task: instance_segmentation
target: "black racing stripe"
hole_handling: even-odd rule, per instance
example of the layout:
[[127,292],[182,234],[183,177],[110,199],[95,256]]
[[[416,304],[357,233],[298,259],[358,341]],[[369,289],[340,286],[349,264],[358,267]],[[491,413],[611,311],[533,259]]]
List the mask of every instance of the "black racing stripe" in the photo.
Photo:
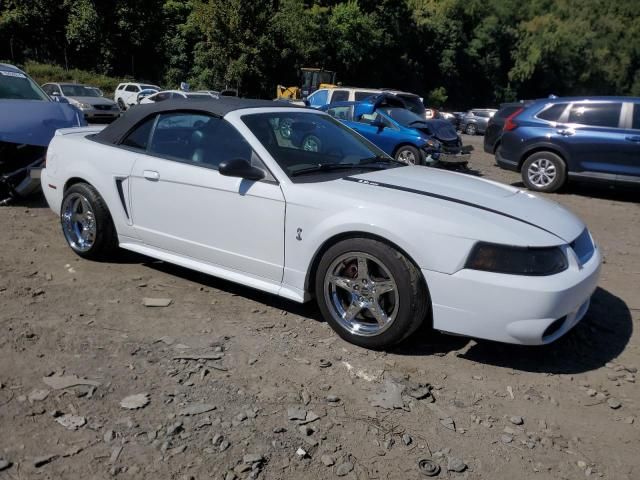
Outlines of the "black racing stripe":
[[477,204],[463,200],[443,195],[438,194],[385,183],[371,181],[363,179],[359,179],[354,177],[344,177],[343,180],[368,185],[397,190],[435,198],[446,201],[457,203],[489,212],[506,217],[539,229],[551,234],[564,241],[566,241],[553,232],[546,229],[540,226],[509,214]]

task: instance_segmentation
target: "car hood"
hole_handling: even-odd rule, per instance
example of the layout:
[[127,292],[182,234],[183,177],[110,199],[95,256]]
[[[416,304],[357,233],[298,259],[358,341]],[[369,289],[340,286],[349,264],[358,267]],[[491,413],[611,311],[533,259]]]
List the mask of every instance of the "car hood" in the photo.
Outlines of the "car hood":
[[[371,190],[382,190],[401,192],[415,197],[420,195],[439,201],[452,203],[507,218],[547,232],[570,244],[586,228],[582,221],[569,211],[555,202],[549,201],[522,190],[495,182],[478,178],[465,174],[444,171],[425,167],[414,166],[388,169],[344,178],[357,188]],[[411,203],[410,199],[405,204]]]
[[113,105],[116,103],[109,99],[103,97],[81,96],[68,96],[69,100],[74,100],[78,102],[93,105]]
[[72,105],[55,102],[28,100],[0,100],[0,141],[5,142],[41,146],[48,146],[57,129],[86,125],[82,114]]

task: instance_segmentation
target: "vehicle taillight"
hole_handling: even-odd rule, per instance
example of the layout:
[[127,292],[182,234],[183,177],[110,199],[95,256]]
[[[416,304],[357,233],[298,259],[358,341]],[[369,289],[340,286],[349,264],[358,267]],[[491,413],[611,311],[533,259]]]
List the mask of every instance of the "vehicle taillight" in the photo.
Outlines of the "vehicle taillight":
[[511,131],[517,128],[518,124],[515,122],[515,118],[525,109],[521,108],[520,108],[507,117],[504,124],[503,131]]

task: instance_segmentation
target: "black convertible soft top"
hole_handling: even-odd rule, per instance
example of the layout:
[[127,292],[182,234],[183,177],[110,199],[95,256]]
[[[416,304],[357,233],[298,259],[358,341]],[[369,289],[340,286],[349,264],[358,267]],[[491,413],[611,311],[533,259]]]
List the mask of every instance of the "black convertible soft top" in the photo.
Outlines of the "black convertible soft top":
[[242,109],[256,108],[299,107],[289,103],[268,100],[248,99],[233,97],[223,97],[219,99],[211,98],[198,98],[167,100],[159,103],[138,105],[130,109],[122,116],[93,137],[97,141],[107,143],[117,144],[132,128],[146,118],[153,114],[174,111],[198,111],[222,118],[229,112]]

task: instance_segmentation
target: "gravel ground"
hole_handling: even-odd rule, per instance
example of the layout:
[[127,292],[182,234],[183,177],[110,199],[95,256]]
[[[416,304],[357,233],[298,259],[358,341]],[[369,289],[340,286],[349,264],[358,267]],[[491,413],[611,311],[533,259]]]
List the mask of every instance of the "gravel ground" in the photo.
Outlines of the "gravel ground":
[[[65,244],[56,218],[41,201],[0,210],[0,479],[51,478],[212,479],[421,479],[423,472],[440,469],[439,478],[472,479],[574,479],[587,478],[640,479],[640,397],[636,380],[640,357],[638,326],[640,306],[640,213],[638,193],[571,185],[564,193],[547,196],[567,206],[586,221],[605,254],[603,276],[588,315],[573,331],[552,345],[532,348],[496,344],[421,330],[408,342],[387,353],[370,352],[344,343],[328,328],[313,305],[299,305],[229,283],[135,255],[124,254],[111,264],[82,261]],[[495,168],[492,157],[482,153],[481,137],[464,138],[475,146],[471,173],[510,184],[519,184],[519,175]],[[169,307],[145,307],[143,299],[172,299]]]

